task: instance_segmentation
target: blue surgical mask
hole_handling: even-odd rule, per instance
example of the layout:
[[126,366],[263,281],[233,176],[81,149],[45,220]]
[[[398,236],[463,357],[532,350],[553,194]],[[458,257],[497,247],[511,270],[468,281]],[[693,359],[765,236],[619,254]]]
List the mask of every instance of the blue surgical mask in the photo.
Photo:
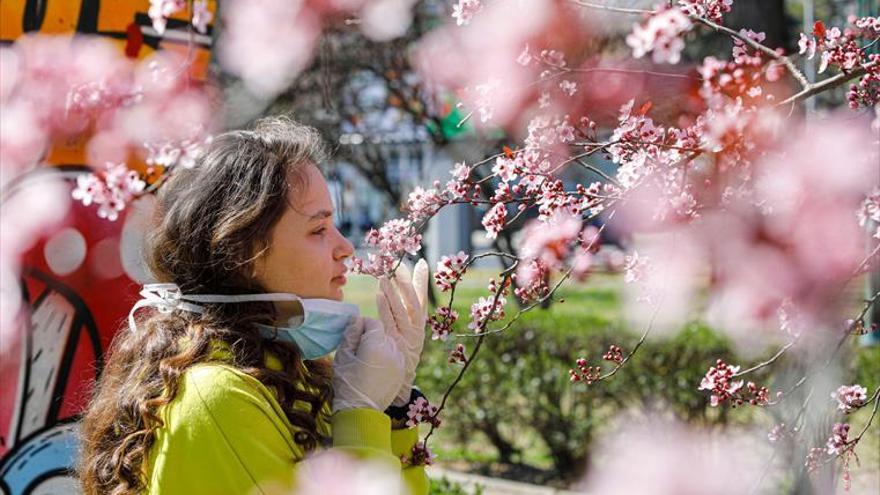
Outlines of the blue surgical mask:
[[300,299],[304,314],[300,316],[295,316],[288,319],[285,325],[277,326],[257,325],[262,336],[268,338],[296,344],[299,348],[303,359],[316,359],[331,353],[336,350],[343,337],[345,331],[359,315],[359,308],[353,304],[324,299]]
[[232,295],[183,295],[175,284],[147,284],[140,293],[142,297],[132,308],[129,315],[129,324],[131,331],[137,331],[134,314],[140,307],[154,307],[163,313],[179,310],[202,314],[205,310],[204,306],[195,303],[236,303],[262,301],[275,302],[285,301],[301,303],[304,315],[291,317],[281,326],[258,325],[261,335],[267,338],[293,343],[299,347],[303,359],[315,359],[326,355],[336,350],[346,330],[359,315],[359,309],[356,305],[327,299],[303,299],[293,294],[279,293]]

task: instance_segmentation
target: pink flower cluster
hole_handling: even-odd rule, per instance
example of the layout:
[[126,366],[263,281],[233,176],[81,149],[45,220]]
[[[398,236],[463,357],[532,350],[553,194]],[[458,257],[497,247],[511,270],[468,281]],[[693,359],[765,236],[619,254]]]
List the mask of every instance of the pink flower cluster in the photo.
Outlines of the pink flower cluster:
[[831,398],[838,402],[838,409],[845,413],[849,413],[865,405],[867,398],[867,389],[857,384],[849,386],[841,385],[835,392],[831,394]]
[[872,17],[856,18],[852,17],[848,20],[855,28],[849,27],[842,31],[837,27],[828,28],[820,21],[816,22],[811,37],[801,32],[798,44],[800,54],[806,54],[808,59],[812,59],[817,52],[821,53],[820,74],[833,65],[846,73],[858,67],[866,68],[866,73],[858,83],[851,85],[847,98],[850,107],[855,109],[861,106],[870,107],[880,102],[880,55],[868,53],[859,43],[860,37],[869,41],[880,39],[880,19]]
[[148,15],[152,22],[153,27],[160,35],[164,34],[167,24],[168,18],[186,8],[187,0],[150,0],[150,6],[148,10]]
[[409,427],[414,427],[421,423],[427,423],[435,427],[440,427],[441,421],[438,417],[438,408],[430,404],[427,399],[423,397],[419,397],[416,401],[409,405],[407,413],[408,420],[405,424]]
[[617,181],[624,190],[629,190],[641,185],[646,178],[651,176],[657,171],[665,171],[666,167],[674,165],[687,155],[689,149],[699,149],[701,143],[698,135],[703,134],[699,119],[692,128],[680,129],[655,125],[654,120],[646,115],[652,104],[648,102],[634,112],[634,99],[621,106],[618,119],[618,125],[612,133],[610,140],[612,144],[608,148],[608,152],[613,162],[619,164],[617,172]]
[[410,220],[402,219],[392,219],[384,224],[377,230],[372,228],[365,237],[364,243],[374,249],[378,249],[378,253],[369,253],[366,260],[359,258],[354,258],[351,267],[354,273],[368,274],[378,277],[388,274],[396,264],[399,257],[405,253],[415,254],[420,250],[422,238],[421,234],[417,233]]
[[718,359],[715,366],[711,367],[702,380],[700,385],[699,390],[709,390],[711,394],[710,400],[711,406],[716,407],[721,403],[729,399],[735,399],[737,394],[744,385],[744,380],[734,381],[733,379],[734,375],[739,372],[740,367],[728,365],[723,360]]
[[470,316],[471,320],[468,325],[468,328],[476,333],[480,333],[485,330],[485,327],[488,322],[502,320],[505,316],[504,308],[507,302],[505,297],[499,296],[496,301],[494,295],[487,297],[481,297],[470,307]]
[[610,345],[608,350],[603,356],[603,360],[614,362],[619,364],[623,362],[623,356],[622,351],[620,347],[615,345]]
[[692,26],[692,22],[686,13],[681,9],[673,7],[660,9],[643,23],[634,25],[632,33],[626,37],[626,42],[633,50],[634,58],[640,58],[651,52],[654,63],[664,63],[677,64],[681,58],[681,53],[685,45],[682,37]]
[[768,439],[771,443],[775,443],[784,438],[789,436],[795,432],[796,432],[796,429],[793,431],[787,427],[786,423],[781,423],[774,426],[768,434]]
[[437,264],[437,268],[434,274],[434,280],[436,285],[441,292],[445,292],[451,289],[464,273],[467,261],[469,257],[465,252],[459,251],[456,255],[450,256],[443,256]]
[[849,424],[843,423],[835,423],[832,428],[832,432],[826,443],[826,452],[830,455],[840,455],[847,449],[849,441],[848,440],[848,435],[850,427]]
[[77,177],[77,186],[72,192],[72,197],[82,202],[85,207],[93,203],[98,205],[97,216],[113,221],[117,219],[120,212],[125,209],[126,204],[133,200],[144,190],[146,184],[140,178],[137,172],[129,169],[125,163],[114,164],[109,162],[104,171],[84,174]]
[[678,3],[683,12],[689,15],[703,17],[717,23],[721,22],[724,14],[731,11],[733,0],[679,0]]
[[153,143],[147,142],[143,144],[148,153],[145,160],[147,164],[167,168],[179,165],[185,168],[191,168],[196,166],[198,158],[207,145],[212,141],[212,136],[205,134],[203,130],[197,128],[190,137],[173,140],[165,140]]
[[411,448],[411,454],[409,457],[405,456],[401,456],[401,462],[403,466],[431,465],[436,458],[435,454],[425,445],[424,441],[419,441]]
[[[519,247],[521,261],[516,274],[518,283],[524,290],[516,295],[524,300],[540,298],[546,294],[546,285],[550,271],[561,270],[567,262],[572,267],[572,275],[579,280],[583,281],[592,265],[592,253],[598,249],[598,229],[589,225],[582,229],[583,222],[579,217],[561,209],[556,205],[551,217],[544,219],[533,220],[526,224],[523,230]],[[586,243],[581,249],[577,249],[577,244]]]
[[569,369],[570,380],[572,383],[583,382],[590,385],[601,377],[600,366],[588,366],[588,361],[584,358],[578,358],[576,362],[577,369]]
[[825,450],[817,447],[812,447],[805,458],[805,463],[804,465],[808,473],[813,473],[819,466]]
[[500,232],[505,227],[507,215],[507,210],[504,203],[496,203],[484,216],[481,222],[486,232],[486,237],[490,239],[495,239]]
[[861,227],[868,227],[869,223],[873,223],[876,230],[872,236],[880,240],[880,188],[875,188],[872,192],[868,194],[857,212],[857,218]]
[[550,268],[542,259],[538,258],[521,260],[516,273],[514,274],[515,280],[519,286],[514,291],[514,295],[524,302],[540,300],[549,294],[550,288],[548,284],[550,275]]
[[467,359],[465,346],[461,343],[457,343],[449,355],[448,362],[450,364],[454,364],[459,363],[463,364],[467,363]]
[[749,381],[743,389],[744,380],[734,381],[734,377],[739,371],[740,367],[728,365],[723,360],[718,359],[715,366],[711,367],[700,383],[699,390],[707,390],[711,391],[710,403],[712,407],[716,407],[726,400],[730,400],[734,408],[746,402],[752,405],[766,405],[769,401],[769,390],[765,387],[761,387]]
[[457,320],[459,316],[457,311],[453,310],[450,307],[444,306],[438,309],[436,313],[429,318],[429,324],[432,331],[432,340],[437,340],[446,341],[452,330],[452,326]]
[[481,11],[483,7],[480,0],[459,0],[453,7],[452,17],[455,19],[458,26],[464,26],[468,25],[473,17]]
[[624,279],[625,283],[632,283],[641,280],[651,268],[651,260],[648,258],[640,256],[638,252],[634,251],[631,255],[626,255],[624,262]]

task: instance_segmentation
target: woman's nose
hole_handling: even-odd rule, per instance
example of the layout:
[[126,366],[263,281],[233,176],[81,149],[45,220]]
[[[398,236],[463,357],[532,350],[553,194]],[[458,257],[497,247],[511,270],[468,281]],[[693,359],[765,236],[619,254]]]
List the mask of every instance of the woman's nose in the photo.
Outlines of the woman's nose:
[[336,254],[335,259],[342,259],[352,257],[354,253],[354,248],[352,243],[345,237],[341,233],[337,231],[340,241],[335,253]]

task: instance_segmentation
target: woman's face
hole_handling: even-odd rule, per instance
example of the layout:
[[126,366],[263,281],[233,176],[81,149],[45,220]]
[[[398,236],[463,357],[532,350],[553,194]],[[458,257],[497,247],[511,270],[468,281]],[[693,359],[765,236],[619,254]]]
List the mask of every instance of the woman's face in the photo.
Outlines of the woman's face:
[[272,230],[269,249],[255,262],[256,279],[270,292],[292,293],[304,298],[319,298],[341,300],[343,296],[342,288],[346,281],[344,260],[353,255],[353,246],[336,228],[333,222],[333,206],[326,181],[317,167],[309,163],[305,168],[306,181],[304,189],[291,192],[288,198],[289,207]]

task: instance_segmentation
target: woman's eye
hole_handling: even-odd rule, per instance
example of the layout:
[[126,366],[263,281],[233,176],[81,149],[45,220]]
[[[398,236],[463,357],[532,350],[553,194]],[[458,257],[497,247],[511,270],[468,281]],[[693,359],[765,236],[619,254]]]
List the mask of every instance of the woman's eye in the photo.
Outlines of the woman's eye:
[[323,228],[323,227],[313,232],[312,233],[312,234],[317,235],[322,235],[326,232],[326,228]]

